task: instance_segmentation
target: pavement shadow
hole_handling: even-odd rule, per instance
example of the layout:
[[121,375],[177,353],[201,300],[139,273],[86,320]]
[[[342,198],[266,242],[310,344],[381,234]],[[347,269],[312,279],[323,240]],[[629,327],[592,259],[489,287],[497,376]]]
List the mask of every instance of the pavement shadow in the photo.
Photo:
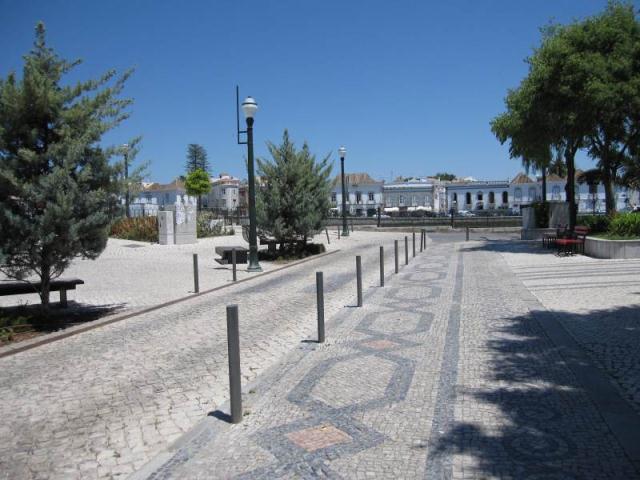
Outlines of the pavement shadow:
[[[429,461],[458,454],[473,458],[472,473],[480,477],[503,478],[640,478],[640,474],[626,456],[620,444],[602,420],[584,387],[567,367],[557,348],[548,338],[539,321],[561,321],[569,331],[586,327],[594,331],[592,338],[601,337],[601,343],[591,340],[581,345],[595,362],[624,393],[626,380],[635,393],[640,381],[640,354],[637,347],[640,341],[640,305],[609,310],[596,311],[583,315],[543,311],[511,318],[492,329],[485,346],[490,367],[479,384],[500,385],[496,388],[476,389],[457,392],[474,398],[478,402],[477,411],[466,410],[468,418],[477,417],[481,422],[456,422],[450,430],[442,433],[429,455]],[[624,397],[633,405],[633,395],[628,392]],[[606,338],[596,332],[606,333]]]
[[485,243],[465,246],[460,249],[461,251],[466,252],[487,251],[505,253],[525,253],[552,256],[556,254],[555,248],[543,248],[540,241],[506,240],[496,240],[484,238],[474,238],[471,240],[480,240]]

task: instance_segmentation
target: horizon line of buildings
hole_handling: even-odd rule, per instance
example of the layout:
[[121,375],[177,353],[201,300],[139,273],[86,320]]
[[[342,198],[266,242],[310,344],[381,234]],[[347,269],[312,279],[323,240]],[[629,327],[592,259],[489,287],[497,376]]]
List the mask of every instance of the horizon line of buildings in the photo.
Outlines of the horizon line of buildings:
[[[521,207],[542,200],[542,180],[522,173],[510,180],[479,181],[471,177],[444,181],[433,177],[398,178],[392,182],[374,179],[367,173],[345,173],[347,209],[349,214],[355,216],[375,216],[378,210],[389,215],[430,215],[447,214],[451,212],[495,210],[519,214]],[[248,202],[248,185],[236,177],[223,173],[211,179],[211,192],[201,197],[201,207],[232,213],[246,209]],[[164,205],[173,204],[178,197],[187,194],[183,180],[177,179],[167,184],[143,183],[141,191],[131,203],[132,214],[148,214]],[[579,212],[603,212],[605,208],[604,185],[576,184],[576,200]],[[565,201],[566,178],[548,174],[547,179],[547,201]],[[616,185],[615,190],[617,210],[621,210],[639,204],[640,200],[638,192]],[[332,181],[330,197],[331,211],[334,215],[342,214],[342,189],[341,176],[337,175]]]

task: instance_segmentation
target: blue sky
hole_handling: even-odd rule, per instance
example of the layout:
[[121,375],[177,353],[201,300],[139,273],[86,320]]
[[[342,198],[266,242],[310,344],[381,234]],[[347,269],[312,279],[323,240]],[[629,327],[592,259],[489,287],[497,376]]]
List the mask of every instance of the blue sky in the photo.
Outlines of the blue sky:
[[[0,75],[22,70],[22,55],[31,48],[35,23],[42,19],[47,27],[49,44],[64,57],[85,60],[69,79],[92,78],[108,69],[137,68],[124,93],[135,100],[130,120],[104,138],[106,143],[123,143],[133,136],[144,135],[139,158],[151,160],[151,179],[166,182],[183,172],[187,143],[200,143],[207,149],[215,174],[223,171],[243,177],[245,148],[235,143],[235,85],[239,84],[241,96],[252,95],[260,103],[255,125],[256,156],[267,156],[266,140],[278,142],[285,127],[299,145],[305,140],[319,157],[331,153],[338,172],[337,147],[347,146],[347,171],[366,171],[377,178],[431,174],[442,170],[483,179],[505,179],[519,172],[519,162],[508,158],[507,148],[499,144],[489,130],[489,121],[503,110],[506,90],[517,85],[527,71],[524,59],[540,41],[539,28],[552,20],[563,23],[602,11],[607,0],[502,0],[464,1],[294,0],[124,1],[0,0],[3,30],[0,40]],[[589,160],[581,156],[579,166],[589,166]]]

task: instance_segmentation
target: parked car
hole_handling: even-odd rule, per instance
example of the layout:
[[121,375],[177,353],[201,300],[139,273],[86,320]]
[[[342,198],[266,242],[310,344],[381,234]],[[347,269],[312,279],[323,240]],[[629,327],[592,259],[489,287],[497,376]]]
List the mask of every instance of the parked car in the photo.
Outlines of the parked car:
[[467,217],[471,217],[476,216],[475,213],[472,212],[467,210],[459,210],[458,213],[459,216]]

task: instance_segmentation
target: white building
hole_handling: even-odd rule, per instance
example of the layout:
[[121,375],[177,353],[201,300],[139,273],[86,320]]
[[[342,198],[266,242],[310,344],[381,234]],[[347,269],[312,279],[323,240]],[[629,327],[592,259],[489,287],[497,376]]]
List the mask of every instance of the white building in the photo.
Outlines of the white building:
[[406,181],[397,181],[384,185],[384,194],[385,212],[393,214],[414,214],[419,215],[434,211],[434,183],[429,179],[409,179]]
[[[347,211],[350,215],[359,216],[373,216],[377,214],[377,208],[384,208],[383,195],[383,190],[384,182],[375,180],[366,173],[352,173],[350,174],[345,174],[345,180]],[[341,175],[337,175],[333,181],[330,200],[332,207],[332,211],[337,215],[342,215],[342,192]]]
[[233,212],[240,206],[240,198],[239,194],[240,180],[227,174],[223,173],[219,177],[210,179],[212,188],[208,195],[203,198],[203,206]]

